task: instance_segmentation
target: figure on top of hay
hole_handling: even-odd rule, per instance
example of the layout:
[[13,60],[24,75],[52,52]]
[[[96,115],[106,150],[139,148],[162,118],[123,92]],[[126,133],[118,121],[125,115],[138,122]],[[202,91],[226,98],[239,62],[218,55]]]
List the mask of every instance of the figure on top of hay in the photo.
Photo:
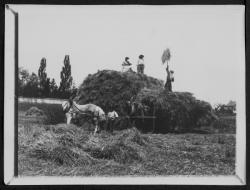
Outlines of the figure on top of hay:
[[167,47],[166,51],[165,49],[162,56],[162,64],[166,64],[164,63],[167,62],[166,73],[167,71],[167,77],[165,85],[165,89],[171,92],[172,92],[172,82],[174,82],[174,75],[173,77],[174,71],[169,69],[169,67],[168,63],[171,57],[170,51]]
[[129,57],[125,57],[125,59],[122,64],[122,72],[131,71],[132,71],[132,63],[129,62]]
[[144,67],[145,69],[144,60],[144,55],[139,55],[139,58],[137,66],[137,73],[140,74],[144,74]]

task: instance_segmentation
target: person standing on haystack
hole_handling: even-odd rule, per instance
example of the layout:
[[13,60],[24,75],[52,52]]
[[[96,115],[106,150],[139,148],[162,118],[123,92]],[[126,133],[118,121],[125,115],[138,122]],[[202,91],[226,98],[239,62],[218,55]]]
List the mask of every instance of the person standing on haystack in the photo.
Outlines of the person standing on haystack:
[[166,69],[167,75],[167,79],[165,85],[165,89],[169,90],[168,91],[172,92],[172,83],[174,80],[173,75],[174,71],[170,70],[172,71],[169,71],[169,67],[168,64]]
[[167,62],[166,73],[167,71],[167,79],[165,85],[165,89],[171,92],[172,92],[172,83],[174,80],[173,73],[175,72],[171,70],[170,71],[168,63],[171,57],[170,50],[168,48],[163,52],[162,59],[162,64],[166,64],[164,63]]
[[144,67],[145,69],[144,60],[144,55],[139,55],[139,58],[137,66],[137,73],[140,74],[144,74]]
[[131,71],[132,71],[132,67],[131,69],[132,66],[132,63],[129,62],[129,57],[125,57],[125,60],[122,64],[122,72]]

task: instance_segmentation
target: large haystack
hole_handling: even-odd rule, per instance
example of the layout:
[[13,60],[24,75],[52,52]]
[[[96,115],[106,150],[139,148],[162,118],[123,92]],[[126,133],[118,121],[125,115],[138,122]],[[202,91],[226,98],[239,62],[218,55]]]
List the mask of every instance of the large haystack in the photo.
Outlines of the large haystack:
[[142,111],[139,109],[150,108],[144,111],[144,116],[151,116],[155,114],[156,118],[154,122],[151,118],[140,119],[134,118],[131,123],[126,117],[120,117],[116,122],[115,129],[123,129],[132,127],[133,122],[140,131],[147,132],[157,132],[161,133],[172,132],[178,132],[191,131],[195,128],[205,125],[210,125],[215,118],[212,112],[212,108],[210,104],[204,101],[197,100],[190,92],[169,92],[163,88],[163,82],[157,79],[144,75],[139,75],[133,72],[124,72],[124,73],[108,70],[104,70],[88,76],[83,82],[79,89],[76,100],[79,104],[92,103],[96,104],[103,108],[105,112],[113,110],[116,110],[120,116],[124,116],[129,115],[130,108],[128,106],[127,101],[134,97],[133,101],[137,102],[137,105],[143,105],[137,109],[133,116],[142,116]]
[[149,122],[138,122],[137,126],[142,129],[146,130],[150,130],[150,129],[154,132],[162,133],[171,132],[191,132],[200,127],[210,125],[213,121],[217,119],[212,109],[211,105],[207,102],[196,99],[191,93],[187,92],[170,92],[166,90],[159,90],[143,89],[137,94],[136,101],[141,103],[149,107],[148,114],[152,115],[154,112],[156,117],[155,122],[155,128],[148,126]]
[[130,100],[132,96],[136,96],[139,91],[144,88],[157,89],[163,89],[163,81],[150,77],[146,75],[139,75],[134,72],[124,72],[124,73],[116,71],[110,70],[104,70],[88,76],[83,82],[79,89],[77,94],[76,101],[80,104],[93,103],[103,108],[105,112],[112,110],[116,110],[119,115],[126,115],[126,101]]

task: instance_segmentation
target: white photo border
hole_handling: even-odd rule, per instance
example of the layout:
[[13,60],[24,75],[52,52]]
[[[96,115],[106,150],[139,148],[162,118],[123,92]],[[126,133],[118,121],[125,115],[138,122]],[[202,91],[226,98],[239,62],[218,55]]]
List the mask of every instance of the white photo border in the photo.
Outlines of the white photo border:
[[[14,152],[14,137],[15,105],[14,101],[15,95],[15,78],[14,55],[14,35],[13,33],[13,40],[8,33],[13,29],[14,17],[10,12],[11,11],[5,9],[5,61],[4,72],[5,76],[4,85],[5,86],[4,93],[4,161],[4,182],[8,185],[37,185],[82,184],[80,185],[89,184],[95,185],[108,184],[139,184],[150,185],[155,184],[162,185],[160,184],[175,185],[246,185],[246,106],[245,108],[246,102],[245,98],[246,93],[245,88],[245,49],[241,49],[242,55],[237,69],[243,74],[239,76],[237,96],[237,112],[236,145],[236,175],[232,176],[189,176],[145,177],[66,177],[14,177],[14,161],[15,157]],[[230,6],[238,6],[242,11],[243,22],[245,22],[244,18],[245,16],[245,5],[227,5]],[[242,43],[245,42],[245,33],[244,35],[245,27],[242,30]],[[222,6],[220,5],[198,5],[201,6]],[[127,5],[109,5],[112,6],[129,6]],[[50,5],[36,5],[39,6],[52,6]],[[30,6],[28,5],[19,5],[22,6]],[[175,5],[178,6],[186,6],[184,5]],[[136,5],[128,5],[132,7]],[[67,6],[73,6],[72,4]]]

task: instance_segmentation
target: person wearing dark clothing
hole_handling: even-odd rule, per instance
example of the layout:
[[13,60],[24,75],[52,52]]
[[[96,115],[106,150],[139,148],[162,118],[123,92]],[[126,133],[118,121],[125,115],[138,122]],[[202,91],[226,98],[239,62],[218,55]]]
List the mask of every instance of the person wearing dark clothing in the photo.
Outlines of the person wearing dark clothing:
[[172,92],[172,83],[173,77],[172,79],[171,75],[172,77],[171,72],[173,73],[173,71],[169,71],[169,67],[168,64],[166,69],[167,75],[167,79],[165,85],[165,89],[166,89],[171,92]]
[[145,69],[144,60],[144,55],[140,55],[139,58],[137,66],[137,73],[140,74],[144,74],[144,67]]

